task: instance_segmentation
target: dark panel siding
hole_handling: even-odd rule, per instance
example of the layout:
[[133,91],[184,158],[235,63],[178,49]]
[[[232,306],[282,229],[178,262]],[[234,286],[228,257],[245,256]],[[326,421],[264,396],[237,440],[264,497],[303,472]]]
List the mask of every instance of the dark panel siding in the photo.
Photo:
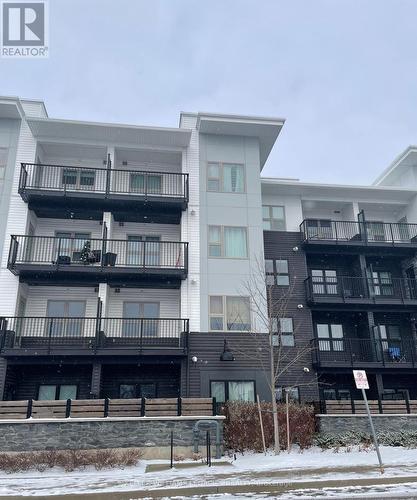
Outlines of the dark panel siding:
[[118,398],[120,384],[156,383],[157,391],[157,397],[178,397],[180,394],[180,376],[181,368],[179,364],[154,364],[150,365],[140,364],[134,365],[102,365],[102,392],[101,397]]
[[78,399],[87,399],[91,398],[90,389],[91,391],[91,379],[92,369],[91,365],[63,365],[35,366],[17,366],[13,367],[16,375],[16,383],[14,393],[14,400],[36,399],[38,395],[39,384],[74,384],[78,386]]

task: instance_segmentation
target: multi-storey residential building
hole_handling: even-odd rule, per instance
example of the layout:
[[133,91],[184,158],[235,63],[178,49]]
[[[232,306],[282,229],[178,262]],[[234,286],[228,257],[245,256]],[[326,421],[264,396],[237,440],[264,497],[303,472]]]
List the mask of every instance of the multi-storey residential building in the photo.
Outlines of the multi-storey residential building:
[[[280,119],[182,112],[178,128],[161,128],[49,119],[43,103],[3,97],[0,101],[0,153],[4,166],[0,234],[3,245],[0,279],[1,350],[0,357],[0,396],[4,399],[42,399],[195,396],[215,396],[218,400],[268,398],[267,357],[251,332],[262,332],[261,317],[280,316],[274,323],[287,359],[297,359],[280,376],[276,390],[290,386],[293,397],[308,400],[345,397],[354,393],[351,370],[359,366],[368,370],[373,391],[385,395],[408,391],[413,397],[417,358],[415,331],[417,299],[415,276],[417,241],[417,156],[411,148],[373,186],[344,186],[302,183],[296,180],[262,178],[260,174],[284,122]],[[289,293],[284,315],[250,294],[244,285],[256,273],[272,294]]]

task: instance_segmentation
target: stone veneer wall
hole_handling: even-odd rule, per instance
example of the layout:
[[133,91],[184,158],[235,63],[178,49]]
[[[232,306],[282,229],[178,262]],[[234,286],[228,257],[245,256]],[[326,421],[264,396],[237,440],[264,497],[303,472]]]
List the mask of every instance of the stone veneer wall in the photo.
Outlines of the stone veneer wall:
[[[164,458],[169,456],[171,430],[173,431],[175,452],[180,453],[191,454],[193,445],[193,431],[195,423],[199,420],[207,420],[219,422],[221,429],[221,442],[223,437],[223,417],[172,417],[168,418],[156,417],[144,418],[118,419],[68,419],[17,421],[0,421],[0,452],[78,449],[94,449],[138,447],[143,449],[147,458]],[[206,430],[210,430],[210,434],[213,453],[215,449],[216,436],[215,425],[206,426],[200,425],[200,452],[205,452]]]
[[[319,432],[323,434],[328,434],[339,435],[348,432],[363,432],[370,433],[369,421],[367,415],[356,415],[351,414],[347,415],[317,415]],[[417,431],[417,414],[387,414],[383,415],[375,414],[372,417],[376,432],[386,432],[413,431]]]

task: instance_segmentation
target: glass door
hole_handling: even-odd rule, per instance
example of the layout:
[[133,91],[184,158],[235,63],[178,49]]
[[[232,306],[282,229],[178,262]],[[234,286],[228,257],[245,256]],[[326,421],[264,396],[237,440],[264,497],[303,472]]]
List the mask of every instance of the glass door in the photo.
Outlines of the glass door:
[[393,296],[394,294],[392,276],[390,272],[380,271],[371,271],[372,281],[372,288],[374,296]]
[[134,337],[138,338],[142,336],[151,337],[158,335],[158,327],[159,321],[156,319],[159,318],[159,303],[143,302],[125,302],[123,305],[123,319],[122,335],[125,337]]

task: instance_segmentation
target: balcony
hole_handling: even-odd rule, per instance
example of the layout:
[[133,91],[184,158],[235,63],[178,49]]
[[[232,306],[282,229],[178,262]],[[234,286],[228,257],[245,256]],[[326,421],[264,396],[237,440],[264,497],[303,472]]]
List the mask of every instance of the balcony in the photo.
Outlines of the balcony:
[[385,368],[398,369],[413,368],[417,367],[416,345],[412,339],[386,340],[360,339],[356,338],[324,339],[315,338],[312,342],[312,346],[313,364],[319,368]]
[[65,317],[10,317],[0,319],[0,349],[3,355],[31,355],[68,354],[94,355],[129,354],[185,354],[187,349],[187,338],[189,330],[189,319],[155,318],[121,318]]
[[32,284],[56,284],[65,285],[69,283],[95,287],[98,283],[107,283],[113,286],[130,286],[172,288],[179,288],[182,280],[186,278],[188,271],[188,243],[160,241],[139,241],[104,239],[87,239],[12,235],[7,268],[14,274],[19,276],[21,282]]
[[318,219],[306,219],[300,224],[301,237],[304,244],[319,245],[339,245],[380,247],[391,246],[417,248],[417,224],[399,223],[390,223],[367,221],[362,222],[352,221],[337,221]]
[[417,280],[399,278],[381,279],[362,277],[341,276],[324,278],[311,276],[305,280],[307,300],[310,305],[335,305],[346,304],[359,306],[368,304],[384,306],[406,305],[415,307],[417,304]]
[[187,208],[189,196],[188,174],[168,172],[89,168],[55,165],[22,163],[19,182],[19,195],[39,217],[92,219],[101,220],[103,211],[111,211],[116,221],[164,223],[180,224],[182,210]]

